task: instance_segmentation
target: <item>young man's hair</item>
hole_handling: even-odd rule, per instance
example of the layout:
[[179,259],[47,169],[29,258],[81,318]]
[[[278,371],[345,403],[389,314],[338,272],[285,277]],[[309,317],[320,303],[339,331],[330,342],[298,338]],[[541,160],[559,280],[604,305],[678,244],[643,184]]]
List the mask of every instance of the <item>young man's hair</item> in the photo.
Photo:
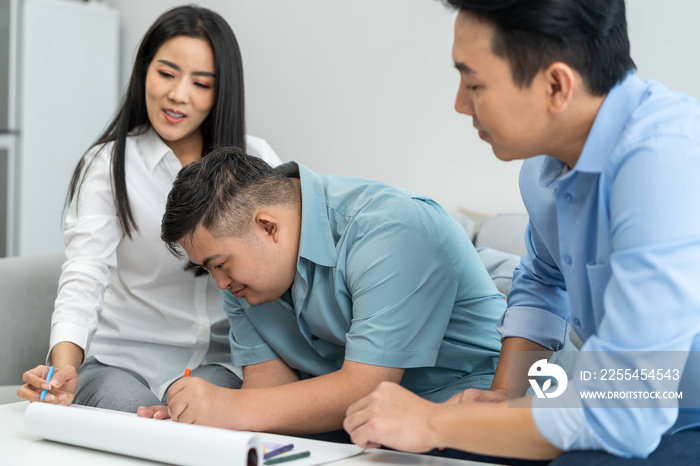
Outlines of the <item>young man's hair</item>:
[[251,233],[255,214],[258,208],[265,206],[290,204],[298,201],[298,195],[292,180],[271,167],[262,159],[245,154],[238,147],[222,147],[211,152],[205,157],[185,167],[179,172],[168,196],[165,211],[161,225],[161,238],[173,254],[180,256],[179,241],[190,238],[199,226],[206,228],[215,238],[231,237],[242,238]]
[[443,0],[449,5],[470,13],[494,26],[495,30],[491,49],[495,55],[506,58],[510,64],[514,82],[521,87],[529,86],[537,73],[556,61],[564,62],[579,72],[591,93],[599,96],[607,94],[616,83],[620,82],[629,71],[636,68],[630,56],[630,47],[627,29],[624,0]]

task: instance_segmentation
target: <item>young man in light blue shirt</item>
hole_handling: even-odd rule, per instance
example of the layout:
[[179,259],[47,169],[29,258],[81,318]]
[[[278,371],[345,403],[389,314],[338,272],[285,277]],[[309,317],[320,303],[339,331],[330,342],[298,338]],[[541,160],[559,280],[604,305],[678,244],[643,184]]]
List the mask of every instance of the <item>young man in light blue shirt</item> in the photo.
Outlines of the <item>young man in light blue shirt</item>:
[[[459,11],[456,21],[453,55],[461,80],[455,106],[458,112],[471,116],[480,137],[491,145],[496,156],[503,160],[524,159],[519,186],[531,220],[525,237],[528,252],[515,272],[507,310],[498,325],[503,344],[497,373],[490,391],[469,390],[442,406],[418,399],[395,385],[385,384],[349,409],[345,425],[355,442],[364,447],[384,445],[413,452],[446,446],[488,455],[541,459],[559,457],[553,464],[615,464],[657,464],[696,464],[700,455],[700,217],[696,212],[700,194],[700,107],[694,99],[637,77],[630,57],[623,0],[543,0],[539,1],[449,0]],[[537,358],[513,360],[529,351],[560,351],[570,329],[584,342],[567,390],[560,397],[507,399],[524,395]],[[587,389],[601,389],[619,399],[608,404],[582,398]],[[684,396],[681,400],[653,400],[659,391],[638,390],[657,386]],[[582,362],[597,364],[598,372],[583,369]],[[663,378],[648,379],[651,369]]]
[[386,184],[363,179],[315,174],[303,165],[292,162],[273,169],[264,162],[231,149],[221,149],[182,169],[172,188],[162,223],[162,239],[174,250],[183,247],[191,262],[207,270],[222,290],[225,312],[230,316],[232,363],[243,367],[243,390],[222,389],[199,379],[181,379],[170,388],[168,402],[171,417],[177,421],[246,430],[301,434],[322,433],[340,429],[348,405],[371,392],[381,381],[394,381],[428,400],[443,401],[468,387],[489,388],[501,346],[495,326],[506,305],[463,230],[435,201]]

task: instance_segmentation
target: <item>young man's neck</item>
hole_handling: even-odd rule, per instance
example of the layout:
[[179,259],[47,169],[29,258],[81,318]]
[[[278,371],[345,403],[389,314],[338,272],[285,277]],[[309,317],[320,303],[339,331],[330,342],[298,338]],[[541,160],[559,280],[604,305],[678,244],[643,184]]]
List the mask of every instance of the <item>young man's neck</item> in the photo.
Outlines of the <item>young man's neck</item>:
[[570,109],[562,116],[552,128],[551,133],[553,137],[550,144],[551,152],[546,153],[566,163],[569,168],[573,169],[579,159],[592,127],[604,100],[606,96],[594,96],[585,92],[576,97],[571,103]]

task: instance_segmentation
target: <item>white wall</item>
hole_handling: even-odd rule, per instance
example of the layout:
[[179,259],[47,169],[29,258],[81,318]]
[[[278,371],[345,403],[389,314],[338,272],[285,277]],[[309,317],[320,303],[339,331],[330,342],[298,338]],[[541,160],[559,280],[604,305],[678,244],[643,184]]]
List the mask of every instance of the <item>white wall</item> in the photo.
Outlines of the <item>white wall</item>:
[[16,236],[11,253],[23,256],[41,254],[60,253],[64,251],[62,216],[65,197],[74,169],[84,152],[103,130],[113,113],[119,99],[118,60],[118,39],[119,17],[114,9],[71,1],[43,0],[23,0],[19,61],[21,65],[18,94],[20,130],[19,156],[16,179],[18,203],[13,225]]
[[[341,2],[334,0],[211,0],[195,2],[219,12],[232,26],[242,49],[246,82],[248,132],[267,139],[284,160],[298,160],[318,172],[346,174],[383,180],[431,196],[450,210],[460,206],[487,213],[524,211],[516,183],[520,162],[505,163],[495,159],[488,145],[477,138],[470,118],[457,114],[452,107],[459,80],[451,59],[454,13],[435,0],[357,0]],[[669,86],[700,98],[700,64],[696,58],[700,33],[693,21],[700,16],[700,3],[695,0],[629,0],[627,4],[633,55],[642,77],[658,79]],[[183,3],[175,0],[106,0],[121,11],[123,26],[122,47],[123,83],[127,79],[136,48],[145,30],[163,10]]]
[[700,29],[697,22],[700,17],[700,3],[696,0],[627,0],[628,22],[631,44],[631,54],[637,65],[639,75],[645,79],[655,79],[672,89],[682,91],[700,100]]

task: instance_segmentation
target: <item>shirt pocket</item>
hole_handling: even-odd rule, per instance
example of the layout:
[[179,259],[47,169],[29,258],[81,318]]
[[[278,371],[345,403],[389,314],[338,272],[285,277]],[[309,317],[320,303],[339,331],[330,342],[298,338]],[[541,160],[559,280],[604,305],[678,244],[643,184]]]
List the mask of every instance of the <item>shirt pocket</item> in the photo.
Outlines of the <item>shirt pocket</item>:
[[610,280],[612,274],[610,265],[606,263],[590,263],[586,265],[587,275],[589,283],[589,294],[591,302],[591,306],[596,326],[600,323],[605,313],[604,302],[605,290]]

